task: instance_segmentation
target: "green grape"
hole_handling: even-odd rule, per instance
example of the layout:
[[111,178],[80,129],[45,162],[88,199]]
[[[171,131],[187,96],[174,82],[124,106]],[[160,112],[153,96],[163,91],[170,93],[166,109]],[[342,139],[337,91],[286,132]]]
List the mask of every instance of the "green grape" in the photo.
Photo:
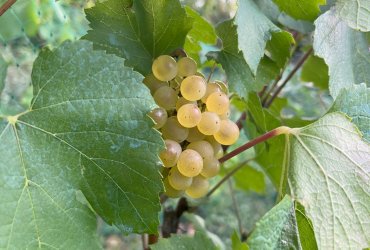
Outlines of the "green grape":
[[167,86],[167,83],[159,80],[155,78],[153,74],[150,74],[144,78],[143,82],[149,89],[153,96],[156,91],[156,90],[163,86]]
[[220,119],[223,120],[229,119],[231,111],[230,113],[230,109],[228,109],[228,111],[224,113],[219,115]]
[[162,127],[161,131],[162,131],[163,138],[173,140],[179,143],[180,143],[185,140],[188,136],[189,132],[188,128],[183,127],[178,121],[176,116],[173,116],[168,118],[166,124]]
[[177,163],[177,168],[182,175],[189,177],[193,177],[199,174],[202,170],[203,164],[203,160],[201,156],[197,151],[190,149],[186,149],[181,153]]
[[221,92],[221,90],[220,86],[216,83],[210,83],[206,85],[208,86],[207,87],[205,95],[201,98],[202,102],[205,103],[206,103],[207,98],[213,93],[217,92]]
[[192,178],[182,175],[176,167],[172,167],[170,171],[167,178],[168,178],[169,183],[174,189],[179,190],[184,190],[190,186],[192,182]]
[[169,197],[172,198],[176,198],[181,197],[184,193],[184,191],[182,190],[177,190],[172,187],[169,182],[168,178],[165,178],[163,181],[165,190],[165,194]]
[[214,112],[220,115],[227,112],[229,108],[229,99],[227,95],[221,92],[214,92],[216,93],[212,93],[207,99],[206,104],[208,111]]
[[196,151],[196,152],[200,154],[200,155],[203,159],[214,156],[214,152],[212,147],[210,143],[206,141],[202,140],[203,141],[197,141],[190,143],[187,147],[187,149],[191,149]]
[[177,73],[177,64],[175,60],[175,59],[170,56],[166,55],[162,55],[157,58],[154,61],[152,65],[152,71],[154,76],[161,81],[169,81],[176,77]]
[[180,59],[179,59],[177,63],[178,72],[178,76],[182,77],[186,77],[192,75],[194,75],[197,71],[197,65],[195,61],[192,58],[188,57],[184,57]]
[[156,91],[153,97],[156,103],[161,107],[162,107],[167,110],[173,109],[175,108],[178,97],[178,96],[175,90],[174,91],[171,87],[165,86],[163,86],[156,90]]
[[164,150],[160,152],[159,156],[163,163],[164,167],[171,167],[175,166],[180,155],[182,151],[180,144],[175,141],[171,140],[165,140],[165,143],[166,147]]
[[218,160],[218,157],[217,157],[220,153],[220,151],[222,156],[223,152],[222,145],[214,139],[214,136],[208,136],[204,139],[210,143],[214,151],[214,156],[216,156]]
[[203,162],[203,168],[201,174],[203,176],[207,178],[210,178],[215,176],[219,173],[220,167],[220,163],[217,158],[213,157],[208,157],[210,158],[206,158]]
[[185,97],[181,97],[177,100],[176,105],[176,110],[178,111],[180,107],[186,104],[197,104],[197,102],[195,101],[190,101],[184,98]]
[[209,185],[209,183],[207,179],[202,176],[197,176],[193,178],[193,182],[192,183],[185,191],[186,194],[190,197],[196,199],[200,198],[206,195],[208,191]]
[[193,75],[194,76],[189,76],[184,79],[181,84],[180,89],[182,96],[186,99],[190,101],[196,101],[201,99],[204,95],[206,91],[206,84],[205,79],[199,76]]
[[237,125],[233,122],[230,120],[221,120],[221,124],[220,129],[214,136],[214,137],[218,143],[225,145],[230,145],[236,142],[239,136],[239,129]]
[[149,116],[153,119],[155,123],[154,127],[157,129],[161,128],[166,122],[168,117],[167,114],[166,110],[160,107],[152,110],[149,114]]
[[201,119],[197,126],[200,132],[206,135],[214,135],[220,128],[220,122],[221,122],[220,118],[216,113],[210,112],[203,112],[201,115]]
[[203,140],[205,137],[205,135],[200,132],[197,127],[194,127],[189,129],[189,133],[187,139],[185,139],[189,142],[193,142]]
[[201,117],[201,112],[197,105],[193,104],[186,104],[179,108],[177,115],[177,118],[180,124],[185,127],[187,128],[191,128],[197,126],[197,125],[200,121]]

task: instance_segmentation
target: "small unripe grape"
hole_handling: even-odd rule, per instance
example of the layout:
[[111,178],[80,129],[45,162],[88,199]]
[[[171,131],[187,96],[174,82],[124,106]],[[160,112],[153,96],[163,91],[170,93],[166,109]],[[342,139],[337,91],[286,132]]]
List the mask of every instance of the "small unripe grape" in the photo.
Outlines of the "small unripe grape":
[[197,104],[197,102],[195,101],[190,101],[184,98],[185,97],[181,97],[177,100],[176,105],[176,110],[178,111],[180,107],[181,107],[186,104]]
[[165,140],[165,144],[166,148],[162,151],[160,152],[159,156],[163,163],[164,167],[171,167],[175,166],[180,155],[182,151],[180,144],[175,141],[171,140]]
[[156,90],[163,86],[167,86],[167,83],[159,80],[155,78],[153,74],[150,74],[144,78],[143,82],[149,89],[153,96],[156,91]]
[[197,126],[197,125],[200,121],[201,117],[201,112],[197,105],[193,104],[185,104],[178,110],[177,117],[178,120],[181,125],[187,128],[191,128]]
[[197,71],[197,65],[195,61],[191,58],[187,57],[182,57],[184,58],[179,59],[177,63],[178,72],[178,76],[182,77],[186,77],[192,75],[194,75]]
[[202,140],[203,141],[197,141],[190,143],[187,147],[187,149],[191,149],[196,151],[196,152],[200,154],[200,156],[204,159],[209,157],[213,157],[214,153],[213,149],[210,143],[206,141]]
[[189,133],[188,128],[183,127],[177,120],[177,116],[173,116],[168,118],[166,123],[161,129],[163,137],[166,139],[170,139],[180,143],[186,139]]
[[190,149],[186,149],[181,153],[177,163],[177,168],[182,175],[189,177],[193,177],[199,175],[202,170],[203,164],[203,160],[201,156],[197,151]]
[[167,178],[168,178],[169,183],[174,189],[179,190],[184,190],[191,185],[192,181],[192,178],[182,175],[176,167],[172,167],[170,171]]
[[229,120],[221,120],[221,124],[220,129],[214,136],[215,140],[221,144],[226,145],[230,145],[236,142],[239,136],[239,129],[237,125],[233,122]]
[[207,99],[206,104],[208,111],[214,112],[220,115],[227,112],[229,108],[229,99],[227,95],[222,92],[214,92],[216,93],[212,93]]
[[221,121],[219,117],[216,113],[210,112],[203,112],[201,115],[201,119],[197,126],[200,132],[206,135],[214,135],[220,128],[220,123]]
[[162,107],[167,110],[173,109],[175,108],[178,97],[178,96],[175,90],[167,86],[162,86],[155,92],[154,96],[153,96],[156,103],[161,107]]
[[177,64],[175,60],[175,59],[170,56],[166,55],[162,55],[157,58],[154,61],[152,65],[152,70],[153,74],[158,80],[163,81],[168,81],[174,78],[177,74]]
[[181,197],[184,193],[184,191],[182,190],[177,190],[172,187],[169,182],[168,178],[165,178],[163,181],[165,190],[165,194],[169,197],[172,198],[176,198]]
[[210,157],[203,160],[203,168],[201,174],[203,176],[207,178],[210,178],[215,176],[219,173],[220,167],[220,162],[214,157]]
[[206,84],[205,79],[199,76],[193,75],[194,76],[189,76],[184,79],[181,84],[180,89],[182,96],[186,99],[192,101],[196,101],[201,99],[204,95],[206,91]]
[[200,132],[197,127],[194,127],[189,129],[189,133],[187,139],[185,139],[189,142],[193,142],[203,140],[205,137],[205,135]]
[[154,128],[158,129],[162,127],[166,122],[168,117],[167,114],[166,110],[160,107],[152,110],[149,114],[149,116],[153,119],[155,123]]
[[197,176],[193,178],[193,181],[191,185],[185,191],[186,194],[190,197],[195,199],[200,198],[206,195],[208,191],[209,185],[209,183],[207,179],[202,176]]
[[209,96],[210,95],[215,92],[221,92],[221,90],[220,86],[216,83],[210,83],[206,85],[208,86],[207,87],[205,95],[201,99],[203,103],[206,103],[206,101]]

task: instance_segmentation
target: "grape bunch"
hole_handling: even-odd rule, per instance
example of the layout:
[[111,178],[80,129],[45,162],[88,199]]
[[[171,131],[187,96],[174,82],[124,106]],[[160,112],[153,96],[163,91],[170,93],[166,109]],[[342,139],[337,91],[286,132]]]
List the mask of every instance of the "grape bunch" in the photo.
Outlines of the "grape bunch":
[[192,198],[201,198],[207,193],[209,186],[208,179],[217,175],[220,169],[219,159],[223,153],[222,145],[230,145],[236,142],[239,136],[239,128],[233,121],[229,120],[230,111],[226,85],[221,82],[215,82],[207,83],[202,74],[197,72],[197,63],[189,57],[181,57],[176,61],[172,56],[162,55],[155,59],[152,65],[152,73],[145,78],[144,82],[150,90],[156,103],[159,107],[151,111],[150,116],[155,122],[155,128],[161,131],[166,147],[159,155],[164,167],[163,175],[166,195],[175,198],[185,194]]

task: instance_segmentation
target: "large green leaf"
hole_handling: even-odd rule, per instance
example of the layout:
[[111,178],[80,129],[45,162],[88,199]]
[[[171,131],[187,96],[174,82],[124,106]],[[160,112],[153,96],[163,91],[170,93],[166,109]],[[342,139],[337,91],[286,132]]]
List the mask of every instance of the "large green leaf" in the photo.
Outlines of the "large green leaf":
[[236,93],[243,98],[247,97],[249,92],[261,90],[264,84],[267,84],[279,74],[279,68],[272,60],[265,56],[262,60],[258,68],[257,75],[255,78],[250,69],[243,56],[243,53],[238,48],[238,38],[237,29],[232,20],[228,20],[218,25],[216,29],[217,35],[221,38],[223,45],[222,51],[216,52],[212,52],[207,55],[221,64],[226,73],[230,91]]
[[[235,19],[235,24],[237,25],[238,43],[238,48],[243,52],[245,60],[249,66],[253,74],[256,75],[259,64],[264,55],[267,42],[272,39],[274,35],[278,36],[275,39],[282,43],[279,47],[280,47],[278,62],[284,61],[285,62],[290,55],[289,50],[290,47],[293,42],[293,38],[289,33],[282,30],[274,24],[262,13],[257,5],[251,0],[243,0],[238,2],[239,6]],[[279,35],[279,33],[283,33],[285,35]]]
[[1,231],[0,246],[16,249],[33,248],[40,246],[71,249],[96,249],[95,233],[96,217],[85,204],[84,196],[95,211],[109,223],[114,223],[124,232],[156,232],[160,207],[158,194],[162,189],[161,177],[156,165],[158,152],[163,147],[159,133],[152,128],[152,122],[146,115],[155,105],[148,90],[141,82],[143,78],[140,74],[124,66],[124,62],[121,58],[98,51],[93,51],[91,42],[84,41],[76,43],[65,43],[59,48],[52,52],[48,50],[42,51],[33,66],[32,79],[34,90],[34,96],[30,110],[17,116],[1,121],[0,154],[0,225]]
[[344,249],[362,249],[368,247],[370,226],[369,222],[370,214],[369,210],[370,204],[370,163],[370,146],[362,141],[357,129],[342,113],[329,113],[311,125],[295,130],[287,142],[289,155],[285,169],[288,173],[288,184],[290,192],[306,209],[307,216],[311,219],[319,249],[333,249],[339,246]]
[[217,250],[217,248],[204,232],[201,232],[197,231],[194,236],[195,237],[190,237],[187,235],[172,235],[170,238],[166,239],[160,239],[157,244],[151,245],[151,249],[154,250],[179,250],[177,249],[196,250],[204,249],[207,250]]
[[245,191],[254,191],[258,193],[263,194],[265,191],[266,186],[265,181],[265,175],[260,171],[248,165],[246,165],[235,173],[233,176],[235,181],[236,187]]
[[195,11],[187,6],[185,8],[187,15],[193,18],[193,26],[187,35],[185,41],[184,48],[188,55],[197,61],[198,64],[200,64],[200,58],[199,54],[202,49],[200,43],[215,44],[217,38],[216,33],[214,28],[211,24]]
[[353,119],[352,122],[355,123],[364,136],[364,139],[370,142],[370,88],[367,88],[365,84],[360,84],[362,85],[354,86],[348,89],[342,89],[330,110],[330,112],[336,111],[340,111],[345,113]]
[[126,59],[125,63],[133,68],[143,74],[148,74],[151,70],[151,66],[153,59],[162,54],[169,54],[175,49],[183,47],[187,33],[191,29],[193,20],[187,16],[184,10],[178,0],[148,0],[144,1],[136,0],[131,1],[127,0],[109,0],[102,3],[97,3],[95,7],[86,10],[86,14],[92,28],[84,38],[94,42],[94,48],[103,49]]
[[281,11],[285,12],[286,13],[296,19],[298,19],[312,21],[316,19],[320,12],[320,10],[319,6],[321,5],[325,5],[326,4],[326,0],[273,0],[279,7]]
[[307,59],[302,68],[301,75],[301,80],[307,82],[313,82],[315,86],[320,88],[322,89],[326,89],[328,88],[329,78],[328,71],[328,67],[323,59],[313,55],[312,55]]
[[248,238],[247,243],[250,249],[302,249],[300,243],[299,235],[295,215],[295,209],[293,200],[289,196],[285,196],[283,200],[262,217],[257,223],[255,228],[252,232]]
[[370,31],[370,19],[369,15],[370,11],[370,1],[366,0],[336,0],[336,10],[341,18],[346,21],[348,25],[354,29],[359,30],[365,32]]
[[1,94],[1,93],[5,85],[5,80],[7,73],[7,64],[6,62],[1,55],[0,53],[0,96]]
[[329,89],[331,94],[335,99],[341,88],[346,88],[350,87],[354,84],[358,84],[364,82],[370,85],[370,54],[365,34],[354,30],[347,26],[345,22],[339,19],[335,12],[331,10],[320,16],[315,23],[316,27],[314,35],[314,46],[315,54],[324,59],[329,68],[329,73],[330,77],[329,84]]
[[305,209],[300,203],[296,201],[295,204],[295,213],[299,234],[300,242],[303,250],[318,250],[317,245],[311,220],[307,217],[305,210]]

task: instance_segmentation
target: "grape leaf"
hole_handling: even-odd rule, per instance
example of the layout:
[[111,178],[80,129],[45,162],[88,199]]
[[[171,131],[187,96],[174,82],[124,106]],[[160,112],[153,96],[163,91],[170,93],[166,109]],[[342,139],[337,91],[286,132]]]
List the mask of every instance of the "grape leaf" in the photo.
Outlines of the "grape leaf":
[[329,68],[329,89],[332,96],[336,98],[341,88],[346,88],[350,87],[354,84],[358,84],[364,82],[370,85],[370,53],[368,49],[368,44],[366,40],[365,34],[351,29],[347,25],[344,21],[340,20],[339,18],[333,10],[331,10],[320,16],[315,22],[316,28],[314,34],[314,44],[313,44],[316,55],[324,59]]
[[18,249],[46,246],[57,248],[96,249],[96,217],[82,201],[84,196],[94,210],[109,223],[113,223],[126,233],[136,232],[140,233],[157,231],[160,206],[158,194],[163,189],[160,174],[156,166],[158,152],[163,146],[160,134],[151,127],[153,123],[146,115],[155,105],[148,90],[142,83],[143,76],[129,68],[123,66],[124,62],[121,58],[98,51],[94,51],[90,42],[81,41],[76,43],[67,42],[52,52],[48,50],[42,51],[33,66],[32,79],[34,90],[34,97],[29,111],[1,122],[0,151],[0,204],[0,227],[2,231],[0,238],[0,245]]
[[290,192],[306,209],[307,216],[311,219],[319,249],[332,249],[339,246],[345,249],[360,249],[368,247],[370,226],[369,222],[370,190],[369,182],[370,162],[370,146],[362,141],[355,126],[341,113],[329,113],[317,121],[305,127],[295,130],[286,142],[289,146],[285,168],[289,179],[288,184]]
[[232,250],[249,250],[249,249],[248,245],[244,242],[242,242],[239,238],[239,237],[235,230],[234,233],[233,233],[231,238],[232,242]]
[[295,215],[299,233],[300,241],[303,250],[318,250],[317,245],[315,237],[311,220],[307,217],[305,210],[305,209],[299,202],[295,201]]
[[[282,61],[286,62],[290,55],[289,49],[294,41],[290,33],[283,31],[274,24],[263,14],[255,3],[251,0],[245,0],[243,1],[239,1],[239,5],[235,20],[237,26],[238,42],[238,47],[243,53],[245,60],[249,66],[253,74],[256,75],[259,64],[264,55],[267,42],[272,39],[273,35],[278,37],[274,38],[278,40],[283,44],[279,45],[280,49],[278,64]],[[283,33],[285,35],[279,35],[279,33]],[[277,58],[273,58],[274,62]]]
[[370,1],[366,0],[336,0],[336,10],[339,15],[351,28],[365,32],[370,31],[370,19],[369,15],[370,11]]
[[109,0],[101,3],[97,3],[95,7],[86,10],[86,14],[92,28],[84,38],[90,40],[94,43],[94,48],[103,49],[126,59],[125,63],[141,73],[147,75],[151,70],[151,66],[153,59],[162,54],[169,54],[175,49],[183,47],[186,36],[192,26],[193,19],[188,17],[178,0],[151,0],[143,1],[135,0],[131,1],[123,0]]
[[265,177],[263,173],[250,166],[244,166],[244,167],[237,171],[233,176],[235,183],[236,187],[242,190],[247,191],[253,191],[262,194],[265,192],[266,186],[265,181]]
[[303,20],[314,21],[319,14],[320,14],[320,10],[319,6],[321,5],[325,5],[326,4],[326,0],[273,0],[279,7],[281,11],[282,11],[294,18],[298,20]]
[[7,64],[6,62],[1,55],[0,53],[0,96],[1,94],[1,93],[5,85],[5,80],[7,73]]
[[348,89],[342,89],[335,101],[329,112],[340,111],[345,113],[353,119],[352,122],[357,125],[359,129],[363,134],[363,138],[369,142],[370,142],[370,88],[367,88],[365,84],[359,84],[361,85],[356,85]]
[[237,29],[232,20],[228,20],[219,24],[216,29],[217,34],[223,42],[223,47],[221,51],[208,53],[208,57],[214,59],[221,64],[226,73],[229,85],[229,90],[236,93],[243,98],[247,97],[249,92],[261,90],[264,84],[267,84],[279,74],[279,68],[272,60],[265,56],[262,60],[258,68],[257,75],[255,78],[250,69],[243,56],[243,53],[238,48],[237,33]]
[[200,60],[199,53],[201,50],[200,42],[208,44],[215,44],[217,38],[215,30],[213,26],[206,20],[194,10],[187,6],[185,8],[187,15],[193,18],[193,26],[187,35],[185,41],[184,48],[187,54],[191,57],[199,64],[201,63]]
[[315,86],[320,88],[322,89],[326,89],[328,88],[329,78],[328,71],[328,67],[325,63],[325,62],[322,58],[312,55],[311,54],[304,64],[302,68],[301,75],[301,80],[307,82],[313,82]]
[[255,228],[252,232],[247,241],[248,246],[252,249],[302,249],[300,243],[299,235],[295,215],[295,209],[293,200],[289,196],[285,196],[283,200],[263,216],[257,223]]
[[180,249],[193,250],[205,249],[210,250],[214,250],[218,249],[213,243],[206,235],[205,233],[197,231],[194,236],[195,237],[190,237],[187,235],[174,235],[167,239],[163,238],[158,241],[158,243],[151,245],[151,249],[154,250],[176,250]]

